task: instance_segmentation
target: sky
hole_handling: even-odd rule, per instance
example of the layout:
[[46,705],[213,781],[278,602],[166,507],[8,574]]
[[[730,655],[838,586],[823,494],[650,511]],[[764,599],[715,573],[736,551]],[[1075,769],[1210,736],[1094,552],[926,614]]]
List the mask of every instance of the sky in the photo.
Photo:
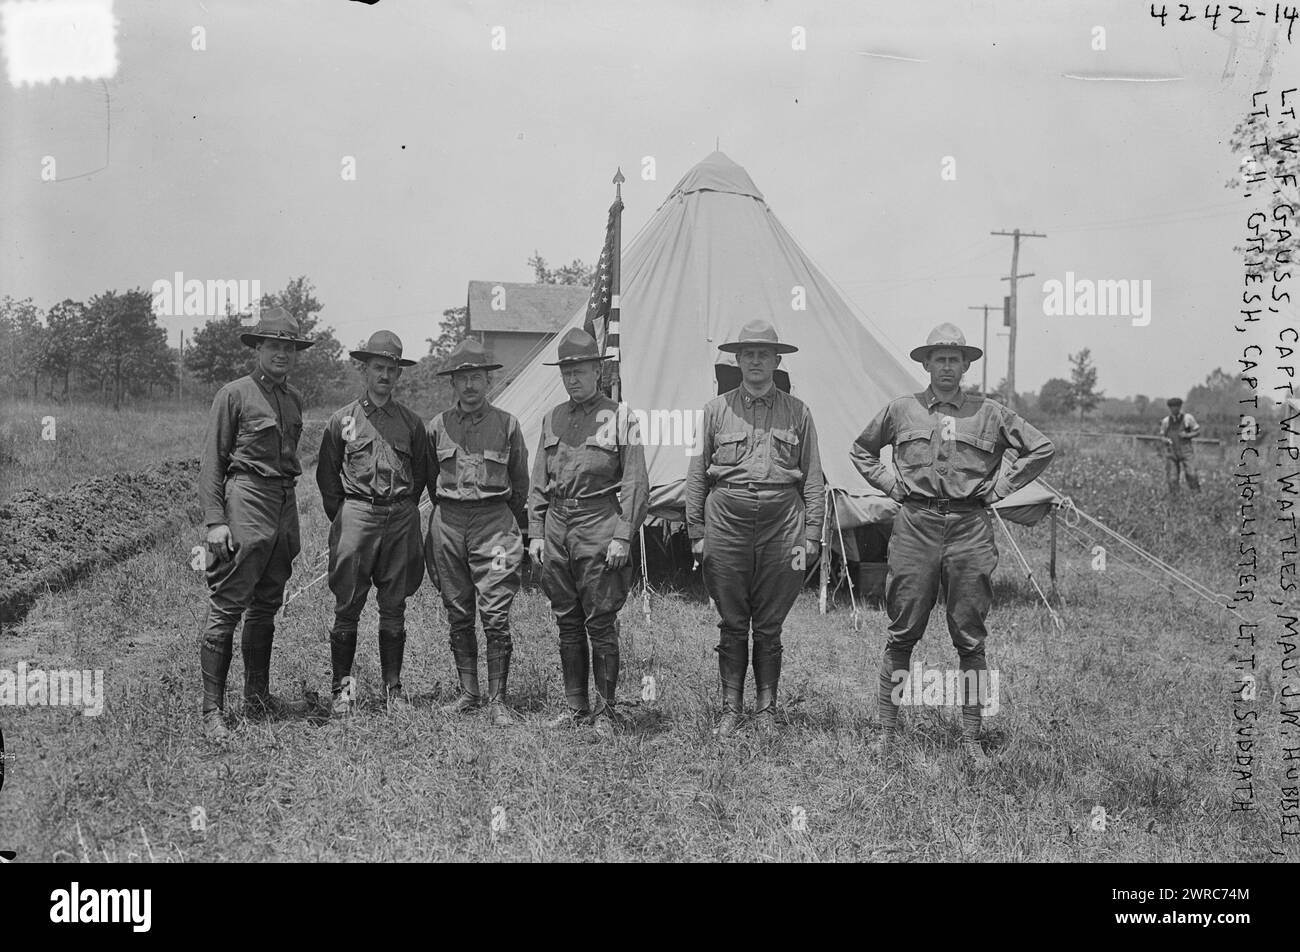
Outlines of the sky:
[[[1069,373],[1068,354],[1090,347],[1106,394],[1182,395],[1217,367],[1235,370],[1242,343],[1232,329],[1242,289],[1241,245],[1253,200],[1225,187],[1240,165],[1226,143],[1258,90],[1300,86],[1300,57],[1284,33],[1270,46],[1274,4],[1250,28],[1168,19],[1163,27],[1145,2],[762,3],[749,0],[634,2],[306,2],[302,0],[118,0],[118,71],[109,79],[0,86],[0,293],[48,305],[172,278],[258,280],[266,292],[306,274],[340,340],[351,346],[381,327],[398,332],[410,357],[425,354],[443,310],[464,303],[469,280],[529,281],[534,250],[553,263],[598,258],[616,167],[626,174],[623,237],[628,243],[684,173],[718,147],[748,171],[778,218],[900,359],[940,321],[953,321],[978,345],[983,319],[970,305],[1001,304],[1013,241],[989,233],[1018,228],[1047,236],[1024,240],[1016,385],[1026,391]],[[1149,280],[1151,318],[1044,314],[1045,281]],[[990,386],[1005,376],[1007,343],[995,314],[987,359]],[[173,345],[202,319],[163,317]],[[47,156],[56,160],[55,181],[41,179]]]

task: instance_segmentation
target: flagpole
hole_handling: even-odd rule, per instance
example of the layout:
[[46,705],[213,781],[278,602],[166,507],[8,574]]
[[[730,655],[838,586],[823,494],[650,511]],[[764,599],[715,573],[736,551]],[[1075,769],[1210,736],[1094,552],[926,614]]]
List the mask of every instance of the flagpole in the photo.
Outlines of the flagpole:
[[613,249],[610,262],[611,302],[606,330],[606,351],[614,350],[614,364],[611,382],[611,398],[617,402],[621,402],[621,363],[622,359],[620,327],[621,259],[621,216],[622,212],[621,185],[625,180],[619,167],[613,180],[616,187],[616,212],[613,225]]

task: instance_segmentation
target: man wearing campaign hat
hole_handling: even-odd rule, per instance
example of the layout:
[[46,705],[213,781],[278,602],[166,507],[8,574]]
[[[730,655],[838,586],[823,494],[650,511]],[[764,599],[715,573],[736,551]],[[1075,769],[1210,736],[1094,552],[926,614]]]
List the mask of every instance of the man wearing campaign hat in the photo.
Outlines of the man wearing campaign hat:
[[209,607],[201,651],[203,731],[213,740],[226,741],[230,735],[223,718],[226,683],[231,660],[234,629],[243,617],[244,710],[247,717],[305,714],[307,703],[285,701],[270,693],[269,682],[275,618],[301,542],[294,484],[301,471],[297,451],[302,425],[302,396],[286,382],[299,352],[313,344],[301,335],[299,321],[281,306],[262,311],[257,326],[239,335],[242,342],[256,351],[256,365],[251,373],[222,387],[214,397],[202,450],[199,495],[207,528]]
[[[1047,466],[1055,453],[1051,441],[1012,410],[995,401],[960,390],[961,377],[984,352],[968,344],[957,326],[944,322],[931,331],[926,343],[910,353],[930,375],[930,386],[922,392],[896,398],[876,415],[852,446],[851,459],[868,482],[902,505],[892,526],[886,599],[890,622],[879,679],[878,706],[882,727],[881,754],[893,758],[898,719],[895,691],[907,674],[913,645],[923,636],[943,578],[947,594],[947,623],[963,674],[962,751],[978,767],[989,762],[979,742],[983,699],[974,688],[986,682],[985,621],[992,599],[991,575],[999,559],[988,506],[1031,483]],[[892,446],[892,466],[882,462],[879,454],[884,445]],[[1013,449],[1019,458],[1003,471],[1003,453]]]
[[[623,406],[598,392],[602,355],[594,338],[575,327],[561,338],[556,362],[570,399],[546,412],[533,469],[529,505],[530,556],[543,567],[542,584],[557,620],[567,711],[553,722],[555,726],[592,723],[601,737],[613,736],[620,655],[618,617],[631,585],[630,543],[647,514],[649,489],[644,450],[636,423]],[[597,695],[596,711],[590,711],[588,688],[589,664]]]
[[803,585],[807,569],[818,557],[824,517],[824,482],[814,421],[805,403],[777,388],[773,379],[782,355],[798,349],[779,340],[775,328],[764,319],[747,322],[736,340],[721,344],[719,350],[737,355],[742,385],[713,399],[704,408],[701,452],[691,458],[686,478],[686,521],[694,552],[701,561],[705,582],[721,616],[718,659],[723,709],[716,734],[725,738],[738,730],[743,712],[743,693],[752,629],[752,658],[756,693],[755,724],[766,731],[774,727],[783,648],[781,638],[784,621]]
[[419,416],[392,397],[403,370],[417,362],[402,357],[402,341],[389,330],[375,332],[363,348],[349,352],[363,374],[365,393],[332,414],[321,439],[316,472],[322,504],[330,522],[328,578],[336,602],[331,644],[333,714],[344,717],[353,711],[357,692],[352,674],[360,615],[373,583],[379,614],[378,634],[383,696],[390,707],[405,704],[401,680],[405,643],[405,603],[418,589],[423,579],[419,503],[427,481],[428,449],[424,425]]
[[1185,476],[1188,487],[1194,491],[1199,491],[1199,482],[1195,469],[1193,439],[1200,435],[1200,426],[1192,415],[1182,411],[1183,402],[1181,398],[1173,397],[1166,401],[1170,413],[1162,419],[1157,432],[1164,440],[1167,482],[1171,493],[1178,493],[1180,486],[1180,471]]
[[479,341],[469,337],[455,346],[438,375],[450,376],[457,404],[435,416],[428,424],[431,464],[430,495],[434,505],[425,542],[425,561],[430,575],[439,586],[450,625],[450,645],[459,680],[459,695],[442,710],[453,715],[472,710],[480,704],[475,608],[482,621],[486,643],[489,715],[496,726],[508,726],[514,720],[505,700],[512,648],[510,611],[520,583],[529,471],[527,449],[517,418],[487,401],[494,371],[502,366],[489,358]]

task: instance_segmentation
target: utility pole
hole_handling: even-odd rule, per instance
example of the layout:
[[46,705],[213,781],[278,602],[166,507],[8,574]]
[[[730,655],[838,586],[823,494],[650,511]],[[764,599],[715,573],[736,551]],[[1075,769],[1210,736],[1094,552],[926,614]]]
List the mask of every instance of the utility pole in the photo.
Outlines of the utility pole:
[[1010,232],[1000,231],[990,232],[996,236],[1008,236],[1013,238],[1013,249],[1010,275],[1001,279],[1010,282],[1009,335],[1008,394],[1009,403],[1014,407],[1016,390],[1015,377],[1015,351],[1017,336],[1017,283],[1021,279],[1033,276],[1033,273],[1017,274],[1019,248],[1021,239],[1031,237],[1045,238],[1046,234],[1024,232],[1017,228]]
[[967,307],[974,310],[983,309],[983,343],[984,357],[982,363],[982,381],[981,394],[988,394],[987,381],[988,355],[988,313],[990,308],[996,308],[997,305],[975,305]]

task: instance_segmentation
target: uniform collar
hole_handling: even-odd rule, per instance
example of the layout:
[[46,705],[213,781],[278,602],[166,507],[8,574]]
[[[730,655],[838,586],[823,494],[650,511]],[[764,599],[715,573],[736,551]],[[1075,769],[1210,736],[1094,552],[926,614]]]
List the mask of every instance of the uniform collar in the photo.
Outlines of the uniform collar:
[[359,399],[358,404],[368,417],[377,411],[381,411],[387,415],[391,415],[394,402],[391,397],[385,404],[381,406],[370,399],[369,394],[364,394]]
[[777,388],[774,381],[763,395],[753,395],[743,384],[738,388],[740,393],[743,404],[748,407],[757,404],[768,406],[772,406]]
[[471,412],[463,410],[458,401],[454,407],[459,423],[468,420],[476,424],[482,421],[491,405],[485,400],[478,410]]
[[925,403],[927,410],[932,410],[934,406],[940,403],[946,403],[960,410],[965,402],[966,396],[965,392],[959,388],[956,396],[953,400],[946,400],[938,396],[930,385],[924,392]]
[[602,397],[602,395],[598,389],[595,394],[585,402],[579,403],[572,398],[568,401],[570,413],[581,411],[584,414],[590,415],[599,405]]
[[252,374],[250,375],[261,388],[268,393],[274,390],[278,390],[282,392],[287,392],[287,378],[282,382],[277,382],[271,377],[259,368],[254,370]]

